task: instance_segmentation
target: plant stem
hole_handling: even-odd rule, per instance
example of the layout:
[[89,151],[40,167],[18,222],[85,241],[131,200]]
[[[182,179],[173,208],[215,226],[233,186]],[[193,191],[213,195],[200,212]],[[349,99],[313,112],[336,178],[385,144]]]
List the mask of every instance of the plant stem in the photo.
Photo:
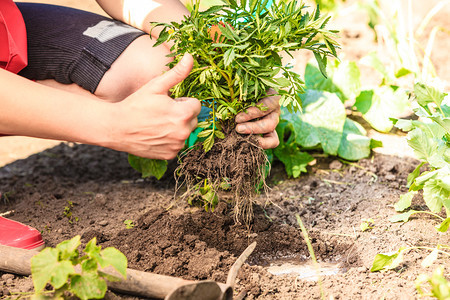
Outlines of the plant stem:
[[315,266],[318,279],[318,283],[321,295],[321,299],[325,299],[325,294],[323,288],[322,280],[320,274],[320,267],[319,263],[318,263],[311,243],[306,229],[299,215],[297,213],[296,215],[297,221],[299,225],[306,243],[307,243],[308,250],[309,252],[314,265]]

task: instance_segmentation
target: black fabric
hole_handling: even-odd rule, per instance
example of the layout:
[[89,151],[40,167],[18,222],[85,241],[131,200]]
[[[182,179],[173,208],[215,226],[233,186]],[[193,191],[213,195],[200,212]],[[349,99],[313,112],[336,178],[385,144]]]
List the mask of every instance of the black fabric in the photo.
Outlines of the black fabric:
[[61,6],[31,3],[16,3],[23,16],[26,25],[28,46],[28,66],[18,74],[24,77],[35,80],[53,79],[63,84],[75,83],[87,90],[94,93],[102,77],[128,45],[138,37],[145,34],[144,32],[115,20],[85,11]]

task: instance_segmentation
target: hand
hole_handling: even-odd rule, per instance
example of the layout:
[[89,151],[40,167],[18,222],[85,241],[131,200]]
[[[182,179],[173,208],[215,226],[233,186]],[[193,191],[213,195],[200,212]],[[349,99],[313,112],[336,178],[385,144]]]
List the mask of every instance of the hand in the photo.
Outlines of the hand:
[[[237,124],[236,129],[237,132],[243,134],[262,134],[262,136],[258,136],[258,138],[260,145],[263,149],[270,149],[278,146],[279,142],[278,136],[275,130],[276,126],[278,125],[280,113],[279,96],[269,96],[258,102],[268,109],[263,111],[256,107],[250,107],[246,112],[242,112],[237,115],[236,116],[235,120]],[[273,94],[274,90],[269,90],[268,94]]]
[[155,159],[173,159],[183,147],[187,138],[197,125],[197,119],[201,106],[199,100],[192,98],[181,98],[173,99],[168,96],[169,89],[186,78],[192,69],[194,59],[187,53],[180,62],[172,69],[152,80],[137,91],[122,101],[112,104],[114,108],[110,120],[111,124],[109,142],[104,143],[103,146],[133,154],[138,156]]

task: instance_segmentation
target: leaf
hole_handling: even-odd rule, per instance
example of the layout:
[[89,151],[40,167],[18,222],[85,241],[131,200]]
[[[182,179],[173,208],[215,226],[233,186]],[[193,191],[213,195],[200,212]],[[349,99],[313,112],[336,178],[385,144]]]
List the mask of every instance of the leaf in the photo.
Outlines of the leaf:
[[308,148],[321,145],[325,153],[333,155],[337,155],[341,143],[346,117],[345,107],[337,96],[331,93],[313,90],[307,90],[305,94],[301,95],[303,106],[303,111],[296,113],[289,113],[286,109],[282,109],[282,119],[283,119],[293,124],[296,137],[296,141],[300,146]]
[[409,210],[409,211],[404,213],[395,215],[390,218],[389,221],[394,223],[397,222],[407,222],[412,215],[418,212],[414,210]]
[[376,70],[377,71],[385,78],[390,82],[393,82],[394,80],[379,57],[376,51],[371,51],[368,55],[361,58],[360,63],[364,65],[369,66]]
[[302,172],[306,173],[307,171],[306,166],[315,159],[312,156],[305,152],[299,151],[297,147],[293,145],[288,145],[284,144],[274,149],[274,155],[284,164],[287,175],[290,177],[296,178],[299,177]]
[[83,300],[88,299],[101,299],[104,297],[107,290],[107,285],[105,280],[101,279],[96,272],[88,272],[81,275],[76,275],[71,278],[71,291],[78,297]]
[[429,103],[435,103],[440,106],[443,100],[447,94],[439,91],[435,88],[424,84],[419,82],[414,85],[414,91],[418,103],[423,106],[427,105]]
[[155,176],[159,181],[165,173],[167,169],[168,162],[165,160],[150,159],[144,158],[129,154],[128,157],[129,164],[137,171],[142,173],[142,177],[145,178],[152,176]]
[[449,229],[450,225],[450,217],[447,217],[440,225],[436,226],[436,229],[440,232],[445,232]]
[[127,259],[125,255],[117,249],[112,247],[108,247],[103,250],[100,253],[101,260],[99,262],[102,268],[104,268],[108,266],[113,266],[126,280]]
[[440,185],[438,180],[434,179],[429,179],[425,184],[423,188],[423,196],[426,203],[429,209],[435,213],[439,213],[442,209],[442,205],[450,199],[450,191],[444,188]]
[[341,142],[338,151],[338,155],[343,158],[347,160],[358,160],[369,156],[371,151],[372,139],[365,136],[366,132],[362,126],[358,123],[352,120],[347,118],[345,122]]
[[53,248],[46,248],[36,255],[32,257],[31,262],[31,268],[33,283],[36,292],[43,290],[47,283],[51,283],[53,287],[57,289],[61,287],[68,281],[69,275],[75,274],[74,268],[70,261],[59,261],[59,256],[60,250]]
[[360,73],[359,69],[355,63],[346,61],[340,62],[337,60],[333,60],[327,66],[327,78],[324,77],[319,69],[314,64],[308,63],[305,69],[305,83],[308,89],[313,89],[327,91],[332,93],[336,93],[341,100],[344,101],[348,99],[352,99],[359,95],[361,87],[360,78]]
[[430,267],[437,259],[438,257],[439,251],[436,247],[421,263],[421,266],[424,268]]
[[393,90],[391,87],[383,86],[375,89],[362,91],[356,99],[354,107],[363,114],[363,118],[375,129],[382,132],[389,132],[393,126],[392,117],[396,117],[405,111],[409,107],[409,103],[407,95],[405,91],[401,89]]
[[326,79],[327,77],[326,67],[327,65],[327,58],[324,54],[324,56],[322,56],[318,53],[314,52],[314,55],[318,64],[320,70],[322,74]]
[[228,67],[234,59],[235,57],[235,53],[233,48],[229,48],[224,54],[224,63],[225,67]]
[[401,195],[399,200],[394,206],[395,210],[398,212],[399,212],[403,211],[411,206],[411,204],[413,197],[418,193],[415,191],[411,191],[407,193]]
[[60,252],[59,257],[60,260],[69,260],[73,259],[78,258],[79,254],[78,250],[77,249],[80,245],[81,244],[80,239],[80,235],[78,235],[69,240],[64,241],[58,244],[56,247]]
[[409,174],[407,178],[407,185],[408,187],[412,185],[414,182],[416,178],[420,176],[420,171],[421,167],[426,163],[422,162],[416,167],[414,171]]
[[399,251],[391,255],[385,254],[377,254],[374,259],[371,270],[369,271],[374,272],[379,271],[383,269],[392,269],[397,267],[403,260],[403,258],[401,250],[399,250]]
[[402,77],[413,73],[412,71],[403,67],[401,68],[395,73],[395,77],[397,78],[401,78]]

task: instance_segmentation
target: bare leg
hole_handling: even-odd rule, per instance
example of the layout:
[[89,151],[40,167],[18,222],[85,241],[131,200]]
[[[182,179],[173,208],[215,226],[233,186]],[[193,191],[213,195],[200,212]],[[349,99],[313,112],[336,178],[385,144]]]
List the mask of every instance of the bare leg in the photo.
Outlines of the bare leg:
[[76,84],[62,84],[50,79],[37,81],[38,83],[78,94],[91,96],[93,99],[115,102],[122,100],[134,92],[147,82],[167,70],[166,64],[170,62],[170,58],[165,56],[170,52],[165,46],[161,45],[157,47],[153,47],[155,40],[151,40],[147,35],[138,38],[131,43],[112,65],[100,82],[94,94],[82,88]]

